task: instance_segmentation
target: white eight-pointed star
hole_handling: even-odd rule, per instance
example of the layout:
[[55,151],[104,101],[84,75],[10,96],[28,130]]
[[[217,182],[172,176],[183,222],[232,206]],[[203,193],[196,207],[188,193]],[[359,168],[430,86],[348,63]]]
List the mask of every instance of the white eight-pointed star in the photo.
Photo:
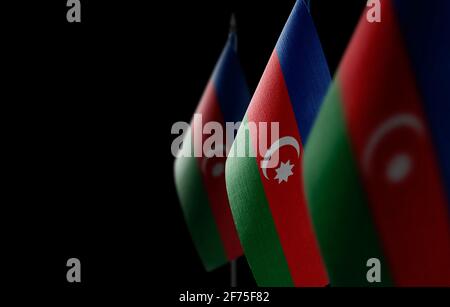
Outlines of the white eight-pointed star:
[[293,174],[292,170],[294,166],[290,164],[290,160],[289,160],[285,163],[281,162],[280,168],[276,169],[277,176],[273,179],[278,179],[278,181],[279,185],[282,181],[288,182],[288,178]]

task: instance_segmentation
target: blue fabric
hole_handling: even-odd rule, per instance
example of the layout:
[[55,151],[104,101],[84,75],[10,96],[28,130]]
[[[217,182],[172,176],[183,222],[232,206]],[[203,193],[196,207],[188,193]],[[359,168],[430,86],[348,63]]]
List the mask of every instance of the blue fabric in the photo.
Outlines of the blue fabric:
[[308,0],[304,0],[305,3],[308,9],[309,12],[310,10],[310,2],[312,1]]
[[401,31],[404,38],[411,63],[416,76],[419,91],[422,97],[425,111],[432,134],[433,139],[440,163],[440,169],[443,177],[448,199],[450,200],[450,0],[442,0],[413,1],[409,0],[394,0],[394,6]]
[[301,137],[303,144],[306,144],[314,120],[320,108],[322,101],[326,94],[331,78],[327,63],[311,16],[305,4],[304,0],[298,0],[295,5],[293,10],[276,45],[276,50],[281,66]]
[[237,53],[235,49],[237,39],[236,35],[233,31],[230,35],[213,73],[212,79],[218,98],[219,105],[225,122],[237,122],[242,120],[250,101],[250,94],[244,75],[244,73],[240,65]]

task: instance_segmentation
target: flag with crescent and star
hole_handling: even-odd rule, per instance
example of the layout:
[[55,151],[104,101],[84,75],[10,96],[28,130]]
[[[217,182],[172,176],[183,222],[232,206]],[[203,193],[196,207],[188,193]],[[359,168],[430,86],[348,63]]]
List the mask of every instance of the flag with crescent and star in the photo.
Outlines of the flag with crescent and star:
[[[232,217],[227,197],[224,172],[226,156],[226,140],[221,144],[215,144],[213,152],[208,152],[198,157],[179,156],[175,162],[175,178],[176,188],[187,225],[194,243],[206,270],[210,271],[242,255],[242,250]],[[233,16],[230,34],[227,42],[195,112],[197,116],[202,116],[202,123],[206,124],[212,122],[220,123],[225,132],[225,122],[241,122],[250,99],[250,95],[237,54],[237,38],[235,28],[235,21]],[[201,150],[207,137],[194,138],[195,134],[203,134],[203,124],[196,124],[194,120],[191,129],[187,134],[182,144],[190,144]],[[193,150],[186,145],[181,150]]]
[[[248,145],[247,151],[253,152],[246,157],[228,157],[226,165],[226,181],[230,204],[238,233],[248,262],[259,286],[324,286],[328,284],[328,279],[308,213],[303,190],[302,165],[303,146],[307,142],[311,126],[331,80],[328,68],[314,24],[306,3],[302,0],[298,0],[295,5],[272,54],[250,104],[231,151],[239,151],[239,147]],[[251,123],[275,123],[279,123],[279,139],[263,139],[258,131],[246,128]],[[267,150],[259,150],[259,142],[268,143]],[[268,138],[273,133],[267,133]]]
[[[450,229],[449,225],[450,173],[450,1],[433,0],[429,1],[383,0],[381,4],[382,19],[381,23],[368,23],[364,13],[324,102],[307,144],[303,161],[305,188],[313,223],[332,286],[392,286],[450,286]],[[379,283],[368,283],[366,262],[372,258],[379,259],[381,267],[381,279]]]

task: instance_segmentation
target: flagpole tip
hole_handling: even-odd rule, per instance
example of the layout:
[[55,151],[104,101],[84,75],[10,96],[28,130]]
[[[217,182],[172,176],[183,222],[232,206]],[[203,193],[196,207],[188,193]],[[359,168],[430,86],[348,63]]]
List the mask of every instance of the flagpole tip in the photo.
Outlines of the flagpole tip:
[[235,33],[237,32],[237,25],[236,18],[234,13],[232,13],[230,21],[230,32]]

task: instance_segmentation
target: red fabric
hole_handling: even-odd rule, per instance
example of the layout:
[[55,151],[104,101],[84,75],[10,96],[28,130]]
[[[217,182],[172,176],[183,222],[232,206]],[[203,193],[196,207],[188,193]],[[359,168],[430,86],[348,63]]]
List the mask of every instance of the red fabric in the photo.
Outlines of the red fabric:
[[[260,166],[264,156],[265,152],[258,154],[257,159],[261,178],[276,228],[295,286],[323,286],[328,283],[327,276],[320,254],[307,209],[303,186],[301,156],[303,152],[300,136],[277,54],[274,51],[248,110],[248,121],[257,123],[262,122],[267,122],[270,128],[270,122],[280,122],[280,138],[288,136],[294,137],[300,146],[300,158],[298,155],[296,149],[291,146],[281,147],[279,151],[279,161],[277,167],[267,170],[268,180],[264,175]],[[276,178],[276,168],[288,161],[293,165],[293,175],[289,177],[287,182],[278,182]],[[257,134],[253,130],[251,137],[255,152],[258,152]],[[268,133],[268,148],[275,140],[270,139],[270,133]]]
[[[342,90],[346,119],[354,150],[364,181],[375,223],[396,284],[405,286],[434,285],[450,285],[450,230],[443,186],[439,172],[435,153],[432,146],[430,135],[421,105],[422,101],[417,89],[406,51],[396,22],[391,1],[382,1],[382,22],[370,24],[363,18],[356,34],[343,61],[338,77]],[[388,172],[395,156],[409,157],[410,167],[406,172],[405,160],[398,164],[397,181],[389,179]],[[377,131],[381,136],[375,144],[370,154],[368,151],[371,141],[376,139]]]
[[[225,165],[226,158],[224,153],[224,157],[213,157],[208,159],[204,156],[197,158],[210,205],[228,260],[232,260],[238,257],[243,253],[234,223],[228,200],[226,189],[225,176],[224,172],[216,178],[213,174],[213,168],[219,164]],[[203,127],[199,127],[194,124],[192,131],[194,137],[196,135],[195,131],[202,130],[204,126],[209,122],[214,121],[221,123],[224,133],[225,131],[223,117],[220,110],[215,89],[212,83],[209,82],[197,108],[196,114],[201,114]],[[210,135],[203,134],[202,142],[198,139],[194,140],[196,146],[203,146],[204,142]],[[225,144],[225,133],[223,140]]]

